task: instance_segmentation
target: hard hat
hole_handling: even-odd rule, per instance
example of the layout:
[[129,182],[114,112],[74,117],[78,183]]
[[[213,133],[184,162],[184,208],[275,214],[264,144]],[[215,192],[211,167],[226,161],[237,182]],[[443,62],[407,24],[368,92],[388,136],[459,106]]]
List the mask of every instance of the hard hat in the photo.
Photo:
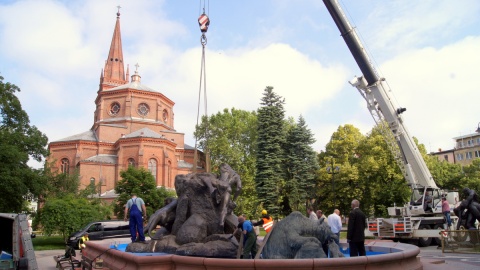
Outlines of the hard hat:
[[267,214],[267,210],[263,209],[265,210],[262,210],[262,215],[266,215]]

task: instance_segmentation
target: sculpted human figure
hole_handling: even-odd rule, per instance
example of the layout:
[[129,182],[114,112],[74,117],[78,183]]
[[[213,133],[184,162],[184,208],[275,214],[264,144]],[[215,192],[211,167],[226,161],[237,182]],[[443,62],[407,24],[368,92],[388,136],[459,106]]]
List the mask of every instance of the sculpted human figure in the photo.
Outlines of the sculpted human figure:
[[[146,229],[152,239],[158,240],[159,249],[178,254],[208,254],[218,252],[215,245],[228,246],[227,253],[223,247],[217,256],[226,256],[235,255],[238,248],[237,240],[229,237],[234,231],[237,225],[237,218],[232,212],[236,206],[231,197],[232,189],[234,193],[233,200],[237,199],[241,191],[241,183],[240,176],[227,164],[220,164],[220,175],[205,172],[176,175],[175,180],[175,189],[178,197],[165,202],[165,206],[158,210],[151,216]],[[131,250],[139,250],[145,247],[137,246],[132,246]],[[157,229],[157,224],[162,227]],[[155,229],[155,235],[151,235]]]
[[[240,194],[242,188],[240,176],[226,163],[222,163],[220,166],[220,173],[219,184],[222,185],[227,184],[227,189],[223,192],[219,189],[216,190],[217,194],[216,193],[217,202],[220,203],[220,208],[221,210],[220,217],[222,224],[224,219],[227,214],[231,214],[233,210],[236,206],[235,201]],[[235,191],[234,196],[232,201],[231,199],[231,195],[233,187],[235,187]]]

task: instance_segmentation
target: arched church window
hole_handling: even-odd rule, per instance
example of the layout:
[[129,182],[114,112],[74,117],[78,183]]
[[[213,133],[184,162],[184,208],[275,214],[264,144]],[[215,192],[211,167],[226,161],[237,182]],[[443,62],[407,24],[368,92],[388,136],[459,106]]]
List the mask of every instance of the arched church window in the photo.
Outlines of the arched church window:
[[135,167],[135,160],[133,158],[129,158],[127,161],[128,165],[128,167]]
[[67,174],[69,171],[69,160],[67,158],[63,158],[61,161],[61,172]]
[[109,114],[113,116],[117,115],[120,111],[120,107],[121,108],[119,103],[117,102],[113,102],[110,107]]
[[156,182],[157,176],[157,161],[154,159],[150,159],[148,162],[148,169],[151,173],[153,176]]
[[166,123],[168,119],[168,114],[167,110],[164,109],[162,113],[162,117],[164,122]]
[[147,116],[149,112],[149,106],[145,103],[140,103],[138,106],[137,111],[139,115],[143,116]]

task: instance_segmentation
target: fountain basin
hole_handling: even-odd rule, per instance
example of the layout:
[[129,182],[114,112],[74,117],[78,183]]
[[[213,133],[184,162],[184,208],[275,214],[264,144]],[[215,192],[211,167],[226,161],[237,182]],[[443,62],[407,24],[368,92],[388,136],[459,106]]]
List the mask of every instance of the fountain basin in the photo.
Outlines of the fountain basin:
[[[249,270],[308,269],[313,270],[320,269],[324,270],[339,269],[345,270],[362,269],[375,270],[388,269],[411,270],[423,269],[421,262],[417,256],[421,250],[416,246],[400,243],[381,241],[371,241],[366,246],[366,250],[372,252],[381,252],[386,254],[381,254],[369,256],[338,258],[306,259],[224,259],[197,257],[182,256],[170,254],[164,255],[145,255],[139,256],[132,253],[124,252],[102,245],[89,241],[82,257],[84,263],[88,264],[97,257],[103,259],[103,266],[112,269],[134,269],[179,270],[183,269],[194,270],[243,269]],[[347,243],[341,243],[340,247],[346,247]]]

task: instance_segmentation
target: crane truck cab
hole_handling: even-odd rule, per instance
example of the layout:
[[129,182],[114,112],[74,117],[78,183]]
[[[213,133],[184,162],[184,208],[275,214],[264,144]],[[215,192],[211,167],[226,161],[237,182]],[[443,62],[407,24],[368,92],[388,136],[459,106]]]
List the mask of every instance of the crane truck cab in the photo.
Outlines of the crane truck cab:
[[455,191],[445,192],[437,188],[431,187],[417,187],[412,189],[411,200],[403,207],[388,207],[388,212],[389,216],[404,216],[435,215],[442,215],[442,196],[446,197],[446,198],[449,203],[451,211],[456,207],[459,202],[459,193]]
[[0,269],[22,269],[29,270],[38,269],[28,224],[27,216],[24,214],[4,213],[0,213],[0,249],[1,253],[0,262]]

